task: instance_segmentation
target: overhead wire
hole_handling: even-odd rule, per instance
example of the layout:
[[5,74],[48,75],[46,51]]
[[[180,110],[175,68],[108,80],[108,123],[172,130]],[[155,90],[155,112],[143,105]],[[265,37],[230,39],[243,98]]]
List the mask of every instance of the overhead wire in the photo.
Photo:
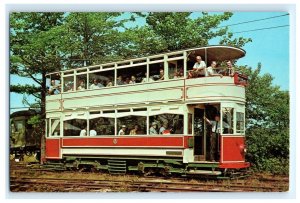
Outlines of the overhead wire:
[[271,29],[280,28],[284,27],[288,27],[290,25],[279,25],[281,26],[277,26],[269,27],[261,28],[249,30],[240,31],[236,32],[232,32],[232,34],[242,33],[249,32],[257,31]]

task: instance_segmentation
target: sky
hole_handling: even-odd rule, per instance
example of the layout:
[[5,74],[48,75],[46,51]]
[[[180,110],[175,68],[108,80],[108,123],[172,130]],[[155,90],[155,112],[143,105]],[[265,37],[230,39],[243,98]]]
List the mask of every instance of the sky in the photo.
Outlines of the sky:
[[[242,48],[246,51],[246,56],[237,61],[237,65],[247,65],[253,68],[256,68],[258,63],[262,64],[261,74],[269,73],[274,77],[273,84],[279,86],[283,90],[289,90],[289,26],[270,29],[264,29],[265,28],[276,27],[278,26],[289,25],[289,17],[286,12],[234,12],[234,15],[227,21],[222,23],[220,26],[230,25],[229,30],[234,33],[234,37],[238,38],[239,37],[250,38],[253,40]],[[10,95],[10,108],[22,107],[27,106],[23,104],[22,105],[23,95],[12,93]],[[17,76],[11,75],[10,80],[11,84],[35,84],[30,78],[21,78]],[[127,26],[142,25],[146,22],[143,18],[138,18],[136,23],[129,24]],[[209,43],[212,45],[218,45],[218,39],[212,39]],[[200,13],[193,13],[192,18],[201,15]],[[29,97],[29,101],[34,101],[34,97]],[[254,22],[244,23],[248,21],[256,21]],[[237,23],[243,23],[238,25],[232,25]],[[17,110],[21,109],[12,109],[12,112]],[[265,30],[257,30],[258,29],[263,29]],[[257,31],[249,31],[251,30],[255,30]],[[243,32],[241,33],[235,33],[237,32]],[[271,19],[264,19],[269,18]]]

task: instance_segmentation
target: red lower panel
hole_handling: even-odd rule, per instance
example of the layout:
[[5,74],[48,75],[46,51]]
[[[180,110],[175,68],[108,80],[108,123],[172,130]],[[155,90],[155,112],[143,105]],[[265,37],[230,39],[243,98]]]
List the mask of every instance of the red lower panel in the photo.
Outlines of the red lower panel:
[[[84,146],[89,147],[175,147],[179,147],[183,148],[186,144],[183,142],[185,141],[184,136],[180,137],[96,137],[98,138],[93,137],[89,137],[67,138],[63,138],[63,141],[62,146],[65,147],[80,147]],[[187,143],[187,138],[186,141]]]
[[60,158],[60,138],[56,139],[46,139],[46,151],[45,149],[46,154],[46,158],[49,159],[55,159]]
[[236,169],[241,168],[246,168],[250,167],[250,163],[248,162],[241,162],[239,163],[222,163],[218,166],[221,168],[232,168]]
[[234,136],[222,136],[221,158],[222,162],[233,161],[243,161],[245,160],[244,153],[245,143],[245,139],[244,137]]

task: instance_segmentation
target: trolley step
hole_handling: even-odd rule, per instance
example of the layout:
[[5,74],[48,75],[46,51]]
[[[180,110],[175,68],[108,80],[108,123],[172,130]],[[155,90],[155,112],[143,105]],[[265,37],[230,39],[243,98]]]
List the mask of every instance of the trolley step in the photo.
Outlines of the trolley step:
[[108,160],[108,170],[110,174],[126,174],[127,171],[127,167],[126,160]]

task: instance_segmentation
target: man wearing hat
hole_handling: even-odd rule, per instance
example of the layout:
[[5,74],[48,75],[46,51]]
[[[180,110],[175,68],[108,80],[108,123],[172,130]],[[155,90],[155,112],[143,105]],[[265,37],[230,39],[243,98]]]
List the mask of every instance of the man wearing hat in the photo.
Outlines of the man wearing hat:
[[119,130],[118,135],[125,135],[126,127],[126,125],[122,125],[122,128]]
[[156,129],[157,127],[157,126],[156,122],[152,122],[152,124],[149,130],[149,134],[152,135],[157,135],[158,134]]

